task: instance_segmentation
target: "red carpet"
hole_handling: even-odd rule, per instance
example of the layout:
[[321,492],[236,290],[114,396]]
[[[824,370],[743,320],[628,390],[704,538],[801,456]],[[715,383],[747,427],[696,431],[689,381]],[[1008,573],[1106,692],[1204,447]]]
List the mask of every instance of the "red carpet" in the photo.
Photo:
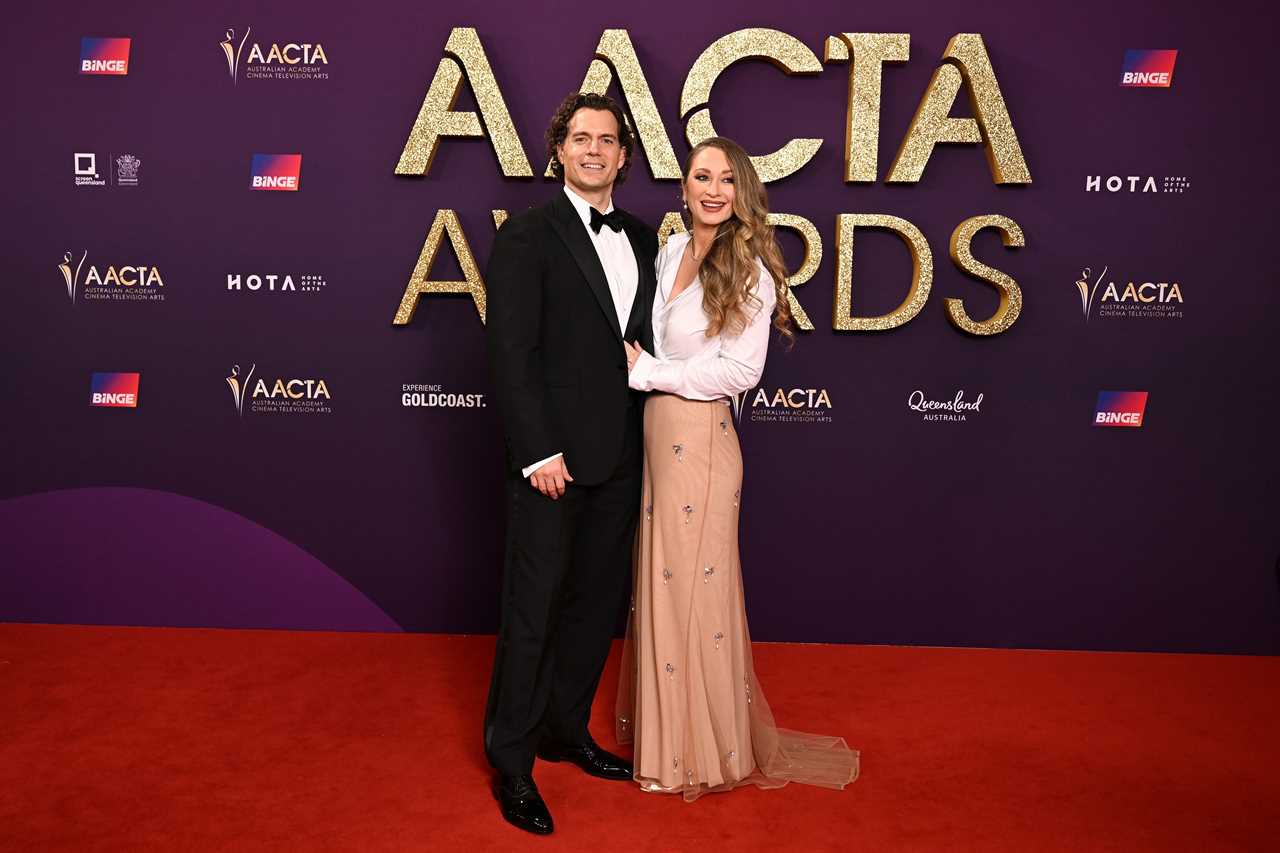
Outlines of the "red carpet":
[[[843,736],[863,753],[863,777],[842,793],[794,785],[775,792],[747,788],[690,803],[587,777],[568,765],[537,764],[536,777],[558,825],[551,838],[529,837],[502,822],[488,789],[479,733],[493,638],[474,637],[0,625],[0,849],[7,851],[398,851],[415,850],[698,851],[1132,851],[1277,850],[1280,831],[1280,658],[794,645],[758,645],[757,672],[782,726]],[[610,718],[617,649],[599,696],[593,730],[604,746],[612,745]]]

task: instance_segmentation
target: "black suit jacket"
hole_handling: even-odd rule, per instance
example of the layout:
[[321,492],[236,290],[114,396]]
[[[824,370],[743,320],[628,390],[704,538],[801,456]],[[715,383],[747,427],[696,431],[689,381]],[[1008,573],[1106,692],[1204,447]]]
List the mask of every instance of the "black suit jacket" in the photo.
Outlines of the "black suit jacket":
[[496,398],[505,429],[509,467],[516,471],[561,451],[574,482],[584,486],[602,482],[614,472],[622,455],[627,417],[640,417],[639,393],[630,391],[623,337],[653,351],[651,315],[655,289],[656,232],[635,217],[621,212],[638,268],[638,285],[627,329],[621,329],[602,265],[584,225],[566,195],[560,191],[550,203],[509,218],[497,234],[486,272],[488,348]]

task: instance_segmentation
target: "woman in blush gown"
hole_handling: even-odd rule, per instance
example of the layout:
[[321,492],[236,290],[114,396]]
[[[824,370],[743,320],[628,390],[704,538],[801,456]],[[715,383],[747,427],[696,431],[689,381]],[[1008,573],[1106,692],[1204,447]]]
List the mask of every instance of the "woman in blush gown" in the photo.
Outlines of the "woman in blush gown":
[[634,742],[634,778],[645,791],[681,793],[686,800],[749,783],[768,789],[794,781],[841,789],[858,776],[859,754],[838,737],[806,734],[777,727],[753,670],[738,550],[743,465],[730,400],[754,387],[763,372],[771,327],[791,338],[784,266],[767,215],[767,195],[746,153],[733,141],[715,136],[694,147],[686,163],[682,191],[692,231],[673,234],[657,257],[657,287],[653,315],[655,354],[627,343],[631,388],[650,392],[644,411],[643,513],[637,538],[633,601],[625,644],[615,724],[619,742]]

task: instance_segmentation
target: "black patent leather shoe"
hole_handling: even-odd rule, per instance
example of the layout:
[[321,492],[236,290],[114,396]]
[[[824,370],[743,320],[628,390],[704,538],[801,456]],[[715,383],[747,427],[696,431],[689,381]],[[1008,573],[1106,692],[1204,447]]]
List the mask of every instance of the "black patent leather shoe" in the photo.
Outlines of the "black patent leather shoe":
[[531,775],[502,775],[493,783],[493,792],[500,805],[501,812],[505,820],[518,828],[533,833],[542,835],[551,834],[554,828],[552,819],[544,801],[539,793]]
[[589,737],[583,744],[574,746],[545,741],[539,747],[536,754],[538,758],[552,762],[569,761],[591,775],[601,778],[615,780],[632,780],[633,771],[631,762],[605,751]]

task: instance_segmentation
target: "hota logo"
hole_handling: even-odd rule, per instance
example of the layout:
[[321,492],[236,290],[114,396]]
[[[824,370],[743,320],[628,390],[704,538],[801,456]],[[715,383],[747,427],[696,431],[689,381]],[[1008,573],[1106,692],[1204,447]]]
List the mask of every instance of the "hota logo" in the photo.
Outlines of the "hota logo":
[[256,190],[281,191],[298,191],[300,187],[300,174],[302,154],[253,154],[251,165],[251,189]]
[[[1110,318],[1151,319],[1181,319],[1183,315],[1183,297],[1179,282],[1130,281],[1122,287],[1112,280],[1107,279],[1108,266],[1096,278],[1092,278],[1091,268],[1085,267],[1075,285],[1081,300],[1082,313],[1087,323],[1096,310],[1096,316]],[[1095,307],[1095,300],[1104,281],[1106,282]]]
[[1191,181],[1187,176],[1164,176],[1158,183],[1156,177],[1150,175],[1106,176],[1096,175],[1086,175],[1085,192],[1106,192],[1111,194],[1125,192],[1132,194],[1165,193],[1180,194],[1190,189]]
[[78,291],[85,300],[143,301],[164,302],[164,283],[159,268],[153,265],[109,265],[105,267],[90,265],[82,277],[87,257],[87,250],[76,260],[71,251],[64,252],[63,262],[57,265],[69,298],[74,304]]
[[273,379],[253,378],[256,368],[256,362],[243,375],[239,364],[233,365],[229,376],[223,377],[230,390],[237,414],[243,417],[247,405],[250,412],[257,414],[328,414],[332,413],[330,392],[326,380],[322,378],[299,378],[277,377]]
[[124,76],[128,73],[131,38],[106,38],[82,37],[79,74],[86,75]]
[[[329,78],[328,69],[329,61],[321,43],[272,43],[265,51],[260,43],[248,41],[252,27],[246,29],[244,35],[237,40],[235,30],[228,27],[223,40],[219,44],[226,61],[229,76],[235,86],[239,79],[278,80],[325,80]],[[245,49],[246,43],[250,46],[246,56]]]
[[327,282],[323,275],[317,274],[260,273],[230,274],[226,275],[226,291],[313,293],[321,292],[326,286]]

